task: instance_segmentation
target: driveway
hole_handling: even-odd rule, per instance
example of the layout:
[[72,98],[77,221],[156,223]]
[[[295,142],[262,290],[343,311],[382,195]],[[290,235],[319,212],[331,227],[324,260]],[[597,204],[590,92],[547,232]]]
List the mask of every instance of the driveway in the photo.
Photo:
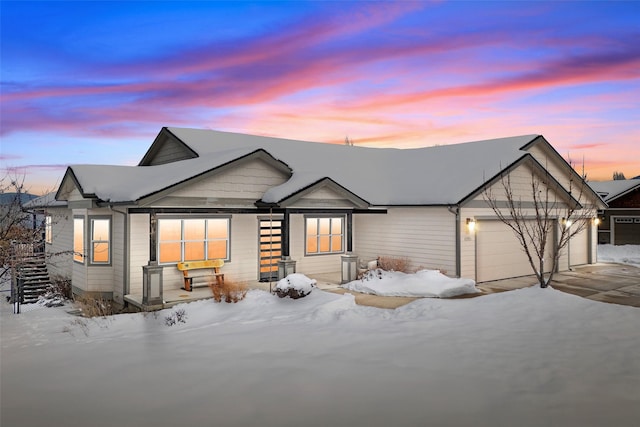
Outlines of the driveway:
[[[610,263],[597,263],[597,264],[574,267],[572,270],[555,274],[551,286],[555,289],[596,301],[640,307],[640,268],[627,265]],[[481,283],[477,285],[486,294],[516,289],[529,286],[536,282],[532,275],[520,278],[508,279],[498,281]]]
[[[556,273],[551,286],[555,289],[596,301],[640,307],[640,268],[627,265],[610,263],[597,263],[597,264],[574,267],[572,271]],[[335,278],[318,280],[318,287],[326,291],[342,294],[347,293],[354,294],[356,304],[381,308],[393,309],[406,304],[417,299],[412,297],[390,297],[364,294],[340,288]],[[532,275],[523,277],[487,282],[476,284],[483,293],[463,295],[455,298],[471,298],[489,294],[518,289],[536,285],[536,278]]]

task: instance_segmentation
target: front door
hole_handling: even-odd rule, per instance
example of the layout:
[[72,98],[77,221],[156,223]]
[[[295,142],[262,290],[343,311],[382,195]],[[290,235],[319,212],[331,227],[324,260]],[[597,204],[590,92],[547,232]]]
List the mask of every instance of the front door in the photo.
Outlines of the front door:
[[278,272],[278,262],[281,258],[282,230],[282,218],[259,218],[259,261],[260,281],[265,282],[277,280]]

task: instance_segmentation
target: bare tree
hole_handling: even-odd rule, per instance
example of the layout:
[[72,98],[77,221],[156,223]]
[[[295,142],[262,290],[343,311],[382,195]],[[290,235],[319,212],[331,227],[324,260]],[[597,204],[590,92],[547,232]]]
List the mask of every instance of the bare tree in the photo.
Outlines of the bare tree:
[[[532,168],[529,189],[524,192],[527,196],[525,200],[515,192],[508,172],[501,173],[499,181],[503,193],[497,196],[490,185],[483,191],[483,197],[499,219],[511,229],[519,242],[541,287],[545,288],[550,283],[557,268],[562,250],[567,247],[571,238],[584,231],[589,225],[595,214],[595,206],[582,206],[584,195],[584,182],[576,186],[573,178],[569,182],[569,188],[565,189],[546,172],[537,173]],[[549,248],[552,252],[551,260],[544,259]],[[557,235],[555,248],[552,240]],[[545,266],[548,274],[545,278]],[[560,198],[563,193],[566,197]]]
[[23,210],[23,205],[27,200],[28,194],[25,190],[24,185],[24,176],[14,176],[7,174],[0,179],[0,279],[4,278],[10,271],[12,262],[11,251],[11,242],[28,243],[33,242],[36,237],[40,235],[42,231],[37,224],[34,226],[31,215]]

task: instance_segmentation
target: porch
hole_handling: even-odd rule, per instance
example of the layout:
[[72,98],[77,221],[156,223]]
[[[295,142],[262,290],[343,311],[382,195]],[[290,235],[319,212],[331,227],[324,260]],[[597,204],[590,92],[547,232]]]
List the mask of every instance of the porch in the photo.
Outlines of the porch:
[[[208,286],[203,287],[194,287],[191,292],[185,291],[184,289],[164,287],[163,292],[163,303],[159,304],[143,304],[143,298],[142,289],[138,292],[125,295],[124,300],[132,306],[141,311],[153,311],[171,307],[178,304],[192,302],[200,300],[212,298],[212,293]],[[341,272],[334,272],[310,276],[317,281],[317,287],[322,290],[329,291],[340,289]],[[255,281],[245,282],[247,289],[260,289],[268,292],[275,288],[277,281],[265,282]]]

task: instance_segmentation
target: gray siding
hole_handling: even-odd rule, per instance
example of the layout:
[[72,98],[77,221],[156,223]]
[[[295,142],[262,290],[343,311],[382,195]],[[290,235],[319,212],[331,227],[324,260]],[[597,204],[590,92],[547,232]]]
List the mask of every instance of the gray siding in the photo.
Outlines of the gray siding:
[[296,271],[311,277],[317,274],[322,274],[339,272],[341,268],[341,254],[317,255],[305,256],[305,228],[304,215],[290,215],[290,255],[293,260],[297,261],[296,267]]
[[129,288],[128,293],[142,295],[143,276],[142,271],[142,266],[148,264],[149,258],[149,214],[130,214],[129,247],[130,254],[129,257]]
[[287,175],[259,159],[253,159],[239,164],[233,168],[220,172],[209,174],[191,182],[187,185],[173,191],[163,194],[161,198],[152,202],[153,206],[183,206],[206,207],[254,207],[255,201],[259,200],[269,188],[279,185],[286,181]]
[[177,142],[169,140],[166,140],[161,146],[149,163],[149,165],[159,165],[186,159],[192,158],[194,155],[181,144]]
[[360,259],[372,260],[380,256],[405,257],[410,260],[410,268],[414,269],[423,268],[440,270],[451,276],[455,276],[455,215],[451,213],[444,207],[418,207],[396,208],[388,208],[388,215],[354,215],[354,252]]
[[126,258],[125,248],[126,236],[126,226],[125,215],[115,211],[112,218],[112,254],[113,276],[113,299],[120,304],[124,304],[124,298],[123,300],[125,285],[124,281]]
[[71,248],[73,248],[73,222],[71,210],[64,208],[50,208],[47,208],[47,214],[52,216],[52,244],[46,244],[47,266],[49,273],[52,278],[58,277],[70,280],[72,276],[73,264]]

